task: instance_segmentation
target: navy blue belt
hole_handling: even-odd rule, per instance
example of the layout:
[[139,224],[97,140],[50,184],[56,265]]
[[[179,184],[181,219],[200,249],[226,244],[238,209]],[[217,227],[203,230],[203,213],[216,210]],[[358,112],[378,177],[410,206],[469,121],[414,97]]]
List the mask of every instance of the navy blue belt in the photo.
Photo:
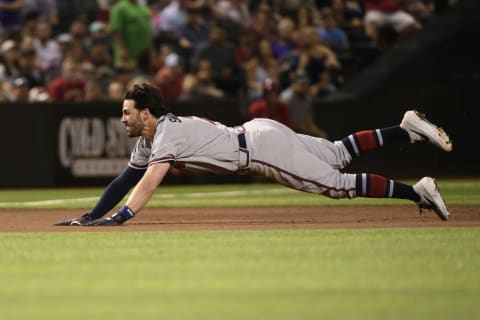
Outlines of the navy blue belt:
[[245,133],[243,133],[245,132],[241,133],[237,135],[239,143],[240,148],[247,149],[246,139],[245,137]]
[[242,132],[237,135],[239,144],[239,169],[238,173],[240,174],[244,174],[248,172],[248,169],[250,161],[250,155],[248,150],[246,141],[245,132]]

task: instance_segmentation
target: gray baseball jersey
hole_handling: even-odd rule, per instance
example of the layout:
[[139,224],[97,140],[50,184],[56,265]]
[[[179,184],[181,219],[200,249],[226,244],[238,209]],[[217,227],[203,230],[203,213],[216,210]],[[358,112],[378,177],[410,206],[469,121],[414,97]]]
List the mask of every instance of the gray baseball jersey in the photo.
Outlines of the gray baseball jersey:
[[169,114],[158,118],[156,132],[152,142],[140,136],[131,155],[129,165],[133,168],[145,168],[153,163],[169,162],[179,169],[192,172],[235,173],[250,173],[265,176],[291,188],[303,191],[320,194],[335,198],[355,197],[355,175],[342,173],[338,171],[351,161],[351,157],[342,143],[295,133],[289,128],[271,119],[255,119],[233,128],[220,123],[197,117],[185,117]]

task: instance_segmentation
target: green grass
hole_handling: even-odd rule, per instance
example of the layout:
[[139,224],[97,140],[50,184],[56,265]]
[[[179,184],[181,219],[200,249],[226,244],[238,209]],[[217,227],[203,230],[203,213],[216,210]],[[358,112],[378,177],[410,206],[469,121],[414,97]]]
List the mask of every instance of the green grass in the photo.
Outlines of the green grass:
[[[270,206],[299,206],[344,205],[373,205],[406,204],[405,200],[379,199],[367,199],[337,200],[293,190],[274,184],[244,184],[236,185],[160,186],[147,206],[152,207],[226,207],[245,206],[249,207]],[[34,209],[63,208],[91,208],[95,203],[103,191],[103,188],[59,189],[17,190],[0,190],[0,208],[30,208]],[[475,180],[440,180],[439,185],[445,200],[449,205],[456,204],[465,204],[476,205],[480,204],[480,179]],[[407,181],[407,183],[414,183],[414,181]]]
[[[480,313],[480,240],[480,228],[441,228],[260,231],[160,232],[114,232],[0,233],[0,318],[10,320],[121,319],[230,319],[276,320],[287,319],[436,319],[476,319]],[[290,190],[281,186],[268,184],[211,186],[161,186],[148,206],[159,207],[237,206],[292,206],[400,204],[405,201],[374,199],[335,200]],[[90,208],[97,200],[103,189],[85,189],[0,190],[0,208]],[[480,180],[440,180],[439,185],[448,205],[480,205]]]
[[478,317],[480,292],[480,228],[416,228],[414,229],[254,231],[178,232],[133,233],[123,232],[0,234],[0,318],[9,320],[24,319],[222,319],[383,319],[473,319]]

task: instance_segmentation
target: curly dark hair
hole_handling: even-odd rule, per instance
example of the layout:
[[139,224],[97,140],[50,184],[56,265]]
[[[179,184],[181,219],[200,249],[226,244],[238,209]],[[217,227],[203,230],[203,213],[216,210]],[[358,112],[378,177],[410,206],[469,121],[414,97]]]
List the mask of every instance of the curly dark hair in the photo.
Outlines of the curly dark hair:
[[166,107],[163,103],[163,98],[160,91],[156,88],[148,84],[144,83],[140,85],[134,85],[134,87],[127,92],[124,99],[126,100],[129,99],[135,101],[135,108],[139,110],[148,109],[153,116],[159,117],[169,112]]

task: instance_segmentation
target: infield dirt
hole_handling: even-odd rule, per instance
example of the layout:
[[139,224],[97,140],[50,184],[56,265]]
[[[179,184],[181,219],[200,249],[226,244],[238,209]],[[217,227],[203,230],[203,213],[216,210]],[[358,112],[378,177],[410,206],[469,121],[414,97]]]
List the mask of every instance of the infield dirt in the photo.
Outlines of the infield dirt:
[[250,230],[273,229],[317,229],[340,228],[373,228],[396,227],[480,227],[480,206],[448,206],[451,214],[449,221],[441,221],[432,211],[425,211],[424,216],[419,216],[417,208],[411,205],[403,206],[361,206],[309,207],[255,208],[199,208],[191,209],[179,208],[145,209],[132,220],[124,225],[116,227],[63,227],[53,226],[55,222],[82,215],[85,211],[75,210],[0,210],[0,232],[50,232],[83,231],[168,231],[193,230]]

